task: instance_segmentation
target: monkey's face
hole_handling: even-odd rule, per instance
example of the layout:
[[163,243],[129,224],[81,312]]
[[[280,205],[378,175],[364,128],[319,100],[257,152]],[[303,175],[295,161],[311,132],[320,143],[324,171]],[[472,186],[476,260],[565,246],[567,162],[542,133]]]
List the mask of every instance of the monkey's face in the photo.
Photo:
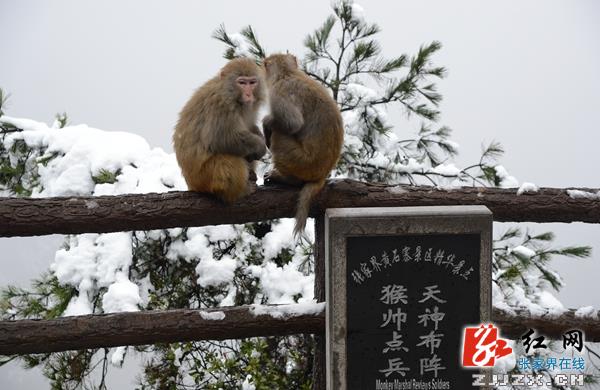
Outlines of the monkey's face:
[[242,104],[247,105],[253,104],[256,100],[256,95],[259,84],[259,79],[255,76],[238,76],[235,81],[236,86],[239,92],[239,100]]
[[221,70],[220,75],[220,86],[224,91],[228,99],[233,100],[244,106],[255,106],[264,100],[264,86],[262,85],[264,80],[264,75],[261,68],[253,60],[246,58],[238,58],[228,62]]

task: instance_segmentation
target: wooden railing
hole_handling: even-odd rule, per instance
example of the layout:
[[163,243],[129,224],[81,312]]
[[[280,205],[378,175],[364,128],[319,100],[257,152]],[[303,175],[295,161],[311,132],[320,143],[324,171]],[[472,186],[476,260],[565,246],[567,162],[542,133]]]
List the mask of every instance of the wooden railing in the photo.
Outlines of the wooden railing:
[[[77,349],[198,340],[210,340],[307,333],[315,334],[318,343],[315,357],[314,377],[315,389],[324,389],[324,310],[315,313],[277,317],[256,313],[252,307],[229,307],[202,311],[222,311],[225,315],[219,320],[206,319],[195,310],[152,311],[69,317],[47,320],[0,321],[0,354],[7,355],[51,352]],[[89,197],[32,198],[0,198],[0,237],[125,231],[252,222],[293,216],[298,194],[296,189],[272,186],[259,188],[257,192],[230,206],[225,206],[211,197],[191,192]],[[311,214],[315,219],[315,298],[320,302],[324,301],[325,278],[324,273],[324,210],[328,208],[454,205],[485,205],[491,210],[495,221],[510,222],[575,222],[600,223],[600,199],[598,189],[568,189],[542,188],[537,191],[517,195],[516,190],[472,187],[437,189],[432,187],[396,186],[363,183],[350,180],[336,180],[328,183],[314,202]],[[600,341],[600,318],[578,318],[572,310],[559,316],[535,315],[525,311],[511,313],[495,309],[492,318],[506,337],[517,337],[531,327],[550,337],[559,337],[564,331],[575,328],[584,330],[587,341]]]

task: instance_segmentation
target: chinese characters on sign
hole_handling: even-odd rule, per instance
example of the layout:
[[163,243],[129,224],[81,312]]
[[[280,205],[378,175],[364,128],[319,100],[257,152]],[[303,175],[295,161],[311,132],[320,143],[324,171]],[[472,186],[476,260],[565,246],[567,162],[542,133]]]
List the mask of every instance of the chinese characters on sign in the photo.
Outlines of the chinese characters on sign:
[[474,270],[473,266],[467,267],[465,259],[457,260],[455,253],[447,253],[442,249],[437,249],[434,253],[434,247],[429,247],[422,256],[423,251],[421,245],[415,247],[405,246],[401,249],[402,256],[397,248],[391,250],[391,258],[385,250],[379,259],[375,256],[371,256],[368,261],[361,262],[357,268],[350,271],[353,281],[358,284],[361,284],[373,277],[374,274],[398,264],[414,262],[414,263],[425,262],[438,266],[454,276],[463,277],[466,281],[471,277]]
[[478,235],[427,235],[400,237],[352,237],[348,239],[347,287],[348,345],[348,389],[372,390],[433,388],[465,390],[472,383],[471,372],[460,367],[461,330],[468,321],[479,322],[479,260],[480,244]]
[[[402,305],[408,305],[407,289],[401,285],[387,285],[382,288],[380,301],[387,306],[387,312],[383,313],[381,328],[392,328],[391,340],[386,342],[382,354],[393,354],[388,360],[386,368],[378,370],[387,377],[395,373],[405,377],[409,368],[404,366],[403,358],[399,357],[400,352],[409,352],[402,339],[402,324],[407,322],[407,313],[402,311]],[[441,345],[444,335],[438,332],[439,324],[446,314],[440,311],[437,305],[432,308],[426,307],[424,313],[419,315],[419,323],[425,328],[433,328],[428,333],[418,336],[422,340],[415,346],[427,348],[430,356],[420,359],[420,373],[421,377],[425,372],[433,372],[436,379],[438,375],[438,371],[446,369],[435,352]],[[418,301],[421,305],[431,299],[439,304],[447,302],[436,295],[442,292],[435,285],[425,287],[424,298]]]

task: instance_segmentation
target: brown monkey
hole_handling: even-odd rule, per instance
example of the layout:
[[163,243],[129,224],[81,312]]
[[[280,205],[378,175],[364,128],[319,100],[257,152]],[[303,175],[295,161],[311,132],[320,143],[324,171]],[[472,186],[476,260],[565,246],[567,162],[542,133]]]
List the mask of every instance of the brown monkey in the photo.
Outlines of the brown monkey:
[[263,71],[251,59],[239,58],[231,61],[223,67],[218,75],[201,86],[193,95],[182,110],[173,137],[173,142],[176,156],[184,177],[190,190],[215,194],[225,202],[230,203],[250,193],[253,184],[249,182],[249,171],[254,174],[252,161],[259,159],[267,152],[263,136],[255,124],[259,107],[265,99],[265,89]]
[[264,63],[270,95],[271,113],[263,119],[263,128],[274,162],[274,169],[266,180],[294,185],[304,185],[299,196],[296,214],[295,236],[303,232],[308,215],[312,198],[321,190],[327,177],[338,161],[343,143],[343,122],[338,106],[326,89],[299,69],[296,58],[288,54],[275,54],[265,59]]

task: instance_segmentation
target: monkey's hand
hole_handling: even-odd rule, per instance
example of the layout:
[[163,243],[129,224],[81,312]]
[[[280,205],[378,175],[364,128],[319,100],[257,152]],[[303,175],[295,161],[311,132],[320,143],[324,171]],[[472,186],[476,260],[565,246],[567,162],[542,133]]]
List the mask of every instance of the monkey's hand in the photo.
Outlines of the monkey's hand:
[[254,133],[247,127],[238,130],[229,129],[228,133],[220,134],[213,132],[212,138],[207,144],[209,145],[208,152],[215,154],[229,154],[241,157],[250,162],[259,159],[266,154],[266,147],[265,142],[262,136]]
[[261,138],[261,142],[256,142],[251,152],[245,156],[246,160],[250,162],[261,159],[266,153],[267,150],[264,141],[263,142]]
[[251,125],[250,129],[249,129],[251,133],[255,134],[264,139],[264,135],[263,134],[258,127],[259,126],[253,125],[252,127]]

